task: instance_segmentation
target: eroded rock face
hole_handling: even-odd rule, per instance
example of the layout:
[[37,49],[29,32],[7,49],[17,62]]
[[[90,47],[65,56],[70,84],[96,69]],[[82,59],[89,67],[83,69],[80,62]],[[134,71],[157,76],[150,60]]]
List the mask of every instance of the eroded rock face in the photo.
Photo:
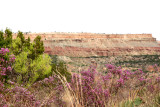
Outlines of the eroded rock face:
[[[151,34],[101,34],[83,33],[31,33],[27,34],[24,34],[26,39],[27,38],[30,37],[33,41],[35,37],[39,35],[42,39],[44,43],[45,49],[45,53],[47,53],[53,55],[70,56],[75,57],[79,57],[98,56],[107,56],[126,55],[138,55],[149,54],[151,55],[156,54],[160,54],[160,46],[157,42],[155,38],[153,38]],[[14,38],[16,37],[16,34],[15,33]]]
[[159,45],[160,47],[160,41],[157,41]]

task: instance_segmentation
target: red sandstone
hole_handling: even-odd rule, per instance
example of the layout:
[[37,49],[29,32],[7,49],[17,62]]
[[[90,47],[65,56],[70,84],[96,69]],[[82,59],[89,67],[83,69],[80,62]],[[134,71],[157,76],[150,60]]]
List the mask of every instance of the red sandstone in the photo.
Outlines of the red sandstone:
[[[32,42],[36,36],[40,35],[44,43],[45,49],[45,53],[47,53],[53,55],[59,55],[76,57],[97,56],[106,56],[125,55],[138,55],[149,54],[151,55],[156,54],[160,54],[160,46],[156,40],[157,39],[153,38],[151,34],[101,34],[83,33],[31,33],[27,34],[24,34],[25,38],[31,37]],[[12,37],[15,38],[16,38],[16,34]]]

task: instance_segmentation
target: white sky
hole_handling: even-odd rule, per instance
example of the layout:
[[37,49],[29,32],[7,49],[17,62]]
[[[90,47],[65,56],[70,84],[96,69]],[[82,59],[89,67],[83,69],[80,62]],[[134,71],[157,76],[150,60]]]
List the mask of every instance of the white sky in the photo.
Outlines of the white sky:
[[81,32],[104,33],[126,34],[129,33],[152,33],[154,37],[160,40],[160,0],[0,0],[0,30],[5,30],[6,27],[10,28],[13,32],[17,32],[19,30],[23,32],[29,32],[27,31],[36,32]]

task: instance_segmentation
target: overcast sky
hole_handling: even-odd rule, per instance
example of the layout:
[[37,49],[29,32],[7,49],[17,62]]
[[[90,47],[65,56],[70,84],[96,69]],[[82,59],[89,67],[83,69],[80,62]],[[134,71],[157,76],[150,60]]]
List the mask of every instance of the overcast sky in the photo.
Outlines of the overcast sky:
[[155,37],[160,41],[160,0],[0,0],[0,30],[5,30],[6,27],[10,28],[13,32],[17,32],[19,30],[23,32],[29,32],[27,31],[36,32],[81,32],[104,33],[124,34],[131,33],[129,34],[136,33],[152,33],[154,38]]

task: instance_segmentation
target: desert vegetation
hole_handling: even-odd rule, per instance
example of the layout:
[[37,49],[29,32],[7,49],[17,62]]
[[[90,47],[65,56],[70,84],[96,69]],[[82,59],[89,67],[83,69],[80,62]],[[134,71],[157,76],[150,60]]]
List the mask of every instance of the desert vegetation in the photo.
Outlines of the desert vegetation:
[[[77,58],[71,58],[73,62],[63,62],[57,59],[57,56],[50,56],[44,53],[44,48],[43,43],[40,36],[37,36],[31,43],[30,38],[25,39],[22,32],[19,31],[16,39],[12,39],[12,31],[7,28],[4,32],[0,30],[0,97],[0,106],[3,107],[89,107],[145,107],[160,107],[160,80],[159,59],[159,55],[149,56],[146,55],[142,56],[130,56],[116,57],[112,58],[112,60],[107,57],[100,57],[104,60],[101,63],[100,58],[94,57],[87,59],[97,59],[89,63],[85,62],[81,63],[81,61],[84,61],[83,58],[79,58],[79,63],[74,60]],[[79,69],[77,68],[73,71],[69,69],[68,65],[82,67],[82,63],[84,69]],[[147,64],[153,67],[152,72],[146,71]],[[98,66],[102,66],[102,68]]]

